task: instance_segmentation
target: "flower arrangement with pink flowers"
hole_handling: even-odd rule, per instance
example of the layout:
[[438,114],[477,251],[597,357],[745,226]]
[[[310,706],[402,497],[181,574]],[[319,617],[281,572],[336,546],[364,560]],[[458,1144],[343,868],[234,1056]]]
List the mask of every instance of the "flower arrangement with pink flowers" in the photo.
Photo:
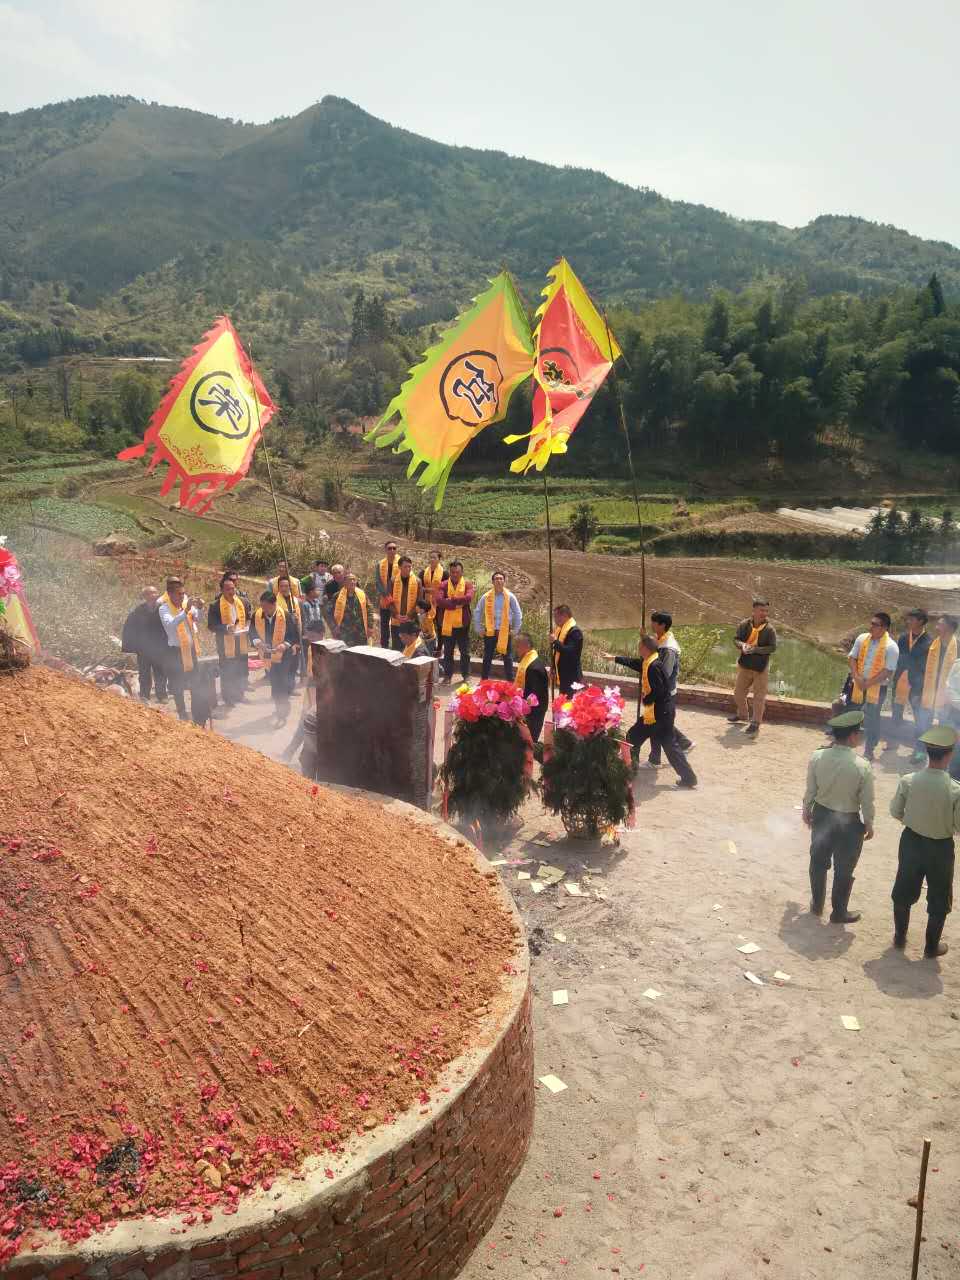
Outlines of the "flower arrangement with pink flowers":
[[545,750],[541,778],[541,788],[545,806],[560,815],[569,833],[580,836],[595,837],[623,822],[634,809],[628,769],[621,753],[622,740],[617,734],[624,710],[624,700],[617,687],[577,687],[572,695],[554,707],[555,730],[551,746]]
[[517,811],[530,790],[534,747],[524,718],[536,704],[536,698],[524,698],[521,690],[511,682],[487,679],[472,690],[465,684],[456,689],[452,703],[456,716],[453,742],[441,772],[444,789],[444,811],[459,815],[462,822],[485,832],[508,822]]
[[0,617],[5,611],[5,600],[11,595],[21,590],[21,575],[15,556],[4,547],[5,538],[0,537]]
[[522,722],[538,702],[535,695],[525,698],[519,688],[511,682],[488,679],[483,681],[472,692],[465,683],[457,689],[454,696],[454,707],[458,719],[472,724],[483,718],[496,717],[505,722]]
[[575,691],[572,698],[568,698],[557,706],[554,718],[555,728],[568,730],[582,738],[589,738],[601,733],[611,732],[619,727],[624,709],[624,700],[618,687],[574,686]]

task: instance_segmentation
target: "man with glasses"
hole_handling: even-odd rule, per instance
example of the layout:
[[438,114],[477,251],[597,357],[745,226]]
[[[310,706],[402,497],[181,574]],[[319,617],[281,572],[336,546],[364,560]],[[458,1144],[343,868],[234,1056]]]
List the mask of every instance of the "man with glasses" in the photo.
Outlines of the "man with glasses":
[[380,639],[381,647],[390,648],[390,625],[392,616],[393,590],[394,579],[399,575],[399,564],[397,558],[398,544],[392,539],[385,543],[385,556],[374,567],[374,584],[379,603],[380,629]]
[[864,713],[864,758],[871,762],[880,736],[880,715],[886,688],[896,672],[899,659],[899,647],[889,634],[891,619],[887,612],[877,611],[871,618],[869,631],[859,634],[848,655],[851,686],[849,696],[849,704]]

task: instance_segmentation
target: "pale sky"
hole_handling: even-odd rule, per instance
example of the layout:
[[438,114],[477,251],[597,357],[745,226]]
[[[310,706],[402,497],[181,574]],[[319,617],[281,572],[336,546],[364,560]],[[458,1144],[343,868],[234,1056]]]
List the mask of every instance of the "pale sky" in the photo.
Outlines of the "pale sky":
[[960,245],[960,179],[956,66],[960,43],[959,0],[608,0],[607,5],[579,0],[467,0],[228,0],[0,0],[0,111],[99,93],[125,94],[256,122],[297,113],[329,92],[346,97],[380,118],[437,140],[602,170],[617,179],[744,216],[801,225],[820,213],[852,213]]

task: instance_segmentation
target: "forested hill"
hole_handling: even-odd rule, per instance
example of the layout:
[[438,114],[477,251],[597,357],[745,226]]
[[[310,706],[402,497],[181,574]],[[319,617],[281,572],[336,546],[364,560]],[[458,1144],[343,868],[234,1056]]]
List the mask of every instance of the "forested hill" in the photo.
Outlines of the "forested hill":
[[[124,288],[139,277],[136,302],[151,301],[149,272],[174,272],[175,287],[164,306],[206,290],[205,305],[230,304],[230,281],[224,282],[223,263],[242,261],[246,295],[281,282],[295,293],[314,289],[311,306],[362,283],[422,322],[444,318],[506,260],[532,299],[549,263],[564,252],[600,297],[632,304],[674,292],[701,298],[717,287],[738,290],[758,277],[802,275],[813,294],[840,290],[867,293],[926,282],[934,270],[949,293],[960,289],[960,250],[852,217],[823,217],[800,229],[736,220],[720,212],[621,184],[597,172],[549,166],[495,152],[443,145],[386,124],[343,99],[327,98],[296,116],[257,127],[129,99],[103,96],[0,116],[0,303],[39,322],[37,285],[60,284],[69,307],[112,309]],[[343,316],[331,314],[328,329],[335,331]]]

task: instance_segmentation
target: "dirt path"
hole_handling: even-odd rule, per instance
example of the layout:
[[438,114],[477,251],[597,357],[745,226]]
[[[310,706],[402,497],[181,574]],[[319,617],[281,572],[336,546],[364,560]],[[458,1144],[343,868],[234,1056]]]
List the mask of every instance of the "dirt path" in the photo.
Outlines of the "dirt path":
[[[929,1280],[955,1280],[960,1266],[957,1189],[960,1178],[960,1025],[957,1000],[960,947],[939,964],[921,960],[923,911],[916,911],[907,956],[890,950],[890,897],[899,827],[885,814],[898,775],[891,759],[878,773],[878,835],[865,851],[853,897],[865,920],[845,929],[807,915],[806,834],[797,811],[807,755],[821,740],[817,731],[768,725],[755,747],[717,716],[684,712],[684,727],[699,743],[693,756],[703,784],[696,793],[675,793],[670,772],[640,774],[640,829],[627,835],[622,857],[563,841],[559,825],[531,803],[522,835],[502,857],[530,856],[581,872],[585,863],[601,870],[583,882],[591,896],[577,899],[556,888],[534,896],[513,867],[500,868],[542,953],[534,958],[537,1075],[555,1073],[569,1088],[556,1096],[539,1088],[533,1148],[496,1224],[464,1272],[464,1280],[549,1280],[610,1274],[681,1280],[739,1280],[752,1276],[801,1280],[908,1273],[914,1216],[906,1201],[916,1190],[921,1137],[933,1139],[922,1274]],[[858,1016],[861,1032],[843,1030],[841,1014]],[[566,988],[570,1004],[554,1008],[551,992]],[[748,958],[735,949],[749,939],[762,949]],[[754,987],[742,975],[755,972],[766,985]],[[778,985],[775,969],[791,976]]]
[[[532,858],[562,867],[586,892],[579,899],[556,887],[535,896],[515,865],[498,868],[523,915],[532,944],[537,1075],[557,1074],[568,1086],[560,1095],[538,1088],[535,1130],[529,1157],[496,1222],[463,1273],[464,1280],[580,1280],[603,1275],[681,1280],[814,1280],[908,1273],[921,1137],[933,1139],[922,1275],[928,1280],[955,1280],[960,1268],[957,1186],[960,1181],[960,916],[946,926],[954,951],[938,964],[921,960],[923,907],[915,912],[907,955],[891,951],[890,895],[899,829],[886,810],[906,757],[883,756],[877,770],[878,837],[866,846],[853,897],[865,919],[845,929],[807,915],[807,835],[797,812],[808,753],[823,740],[815,729],[768,725],[754,744],[720,717],[684,710],[683,727],[699,743],[692,757],[702,781],[698,792],[676,793],[670,769],[638,774],[639,825],[616,851],[565,840],[560,824],[532,800],[524,809],[524,827],[508,848],[487,857]],[[262,693],[217,728],[279,759],[290,755],[294,715],[283,730],[268,729]],[[855,1014],[863,1030],[845,1031],[842,1014]],[[570,1004],[554,1007],[551,993],[564,989]],[[736,950],[748,940],[761,949],[747,958]],[[742,976],[749,969],[765,984],[756,988]]]

